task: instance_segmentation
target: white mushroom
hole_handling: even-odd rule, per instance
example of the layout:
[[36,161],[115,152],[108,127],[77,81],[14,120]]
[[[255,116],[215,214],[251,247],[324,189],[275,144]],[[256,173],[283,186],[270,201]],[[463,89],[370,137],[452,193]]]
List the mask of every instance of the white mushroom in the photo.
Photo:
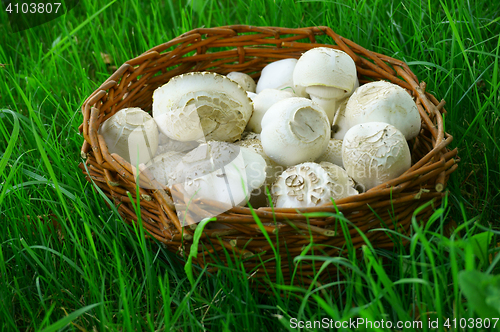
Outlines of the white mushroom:
[[149,173],[153,175],[156,180],[161,184],[168,186],[168,175],[175,169],[182,159],[185,153],[174,151],[169,151],[155,157],[146,164],[147,169]]
[[308,99],[296,97],[285,99],[276,103],[267,111],[262,120],[262,125],[261,140],[264,151],[269,157],[277,163],[284,166],[289,166],[308,161],[316,160],[326,150],[330,137],[330,125],[327,117],[324,111],[316,104]]
[[417,136],[420,131],[421,125],[421,119],[416,104],[410,95],[406,90],[395,84],[385,81],[369,82],[361,86],[349,99],[345,111],[345,115],[349,127],[362,123],[371,122],[383,122],[391,124],[401,131],[407,140]]
[[207,199],[217,201],[229,206],[227,207],[243,204],[248,200],[253,189],[261,187],[265,180],[266,176],[265,170],[266,164],[263,158],[258,154],[248,149],[224,142],[211,141],[201,145],[184,156],[173,172],[169,174],[168,183],[177,194],[176,200],[185,203],[198,199]]
[[407,170],[411,165],[411,157],[409,148],[403,134],[393,126],[389,124],[380,122],[368,122],[370,123],[359,124],[349,129],[345,136],[343,141],[342,152],[343,165],[347,172],[365,191],[399,176]]
[[354,188],[354,182],[341,167],[327,162],[323,162],[319,164],[308,162],[287,168],[278,178],[272,188],[273,205],[277,208],[290,208],[313,207],[331,202],[331,199],[335,200],[357,194],[359,193]]
[[291,92],[301,97],[309,97],[305,91],[305,88],[294,84],[293,77],[294,68],[297,63],[297,59],[290,58],[273,62],[267,65],[262,69],[260,78],[257,83],[256,92],[258,94],[265,89],[274,89]]
[[284,91],[275,89],[264,89],[258,94],[254,97],[253,102],[254,111],[245,129],[256,133],[260,133],[262,129],[261,124],[262,119],[264,115],[271,106],[277,102],[287,98],[298,97],[293,93],[288,91]]
[[232,142],[239,139],[252,113],[252,104],[245,91],[235,82],[222,75],[209,72],[194,72],[174,77],[166,84],[154,91],[153,98],[153,115],[161,131],[171,138],[179,141],[216,140]]
[[330,139],[327,148],[323,154],[317,159],[316,158],[316,162],[328,162],[332,163],[341,167],[343,167],[342,158],[342,146],[343,142],[342,140],[334,139]]
[[151,116],[140,108],[126,108],[119,111],[105,121],[100,127],[99,132],[103,137],[110,153],[116,153],[135,166],[141,163],[145,163],[151,159],[155,154],[158,147],[158,129],[156,124]]
[[240,72],[231,72],[225,76],[234,81],[240,85],[245,91],[255,93],[256,91],[256,84],[252,77],[247,74]]
[[317,103],[324,109],[328,116],[330,123],[332,123],[340,101],[349,96],[355,88],[357,77],[355,64],[351,57],[346,53],[342,51],[325,47],[319,47],[308,50],[300,57],[294,70],[293,76],[293,80],[295,84],[306,88],[306,92],[310,95],[311,100]]

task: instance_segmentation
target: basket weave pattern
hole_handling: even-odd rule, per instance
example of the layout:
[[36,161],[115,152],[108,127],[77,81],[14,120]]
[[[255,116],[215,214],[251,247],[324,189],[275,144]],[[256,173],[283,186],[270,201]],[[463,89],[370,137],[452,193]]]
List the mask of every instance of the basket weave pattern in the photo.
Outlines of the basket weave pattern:
[[[209,71],[226,74],[232,71],[246,72],[257,80],[263,67],[271,62],[286,58],[299,58],[302,53],[314,47],[323,46],[343,50],[355,61],[360,84],[383,79],[405,88],[415,99],[422,121],[421,133],[409,142],[412,155],[412,167],[401,176],[361,194],[338,200],[316,208],[282,209],[261,208],[254,211],[264,225],[266,231],[276,242],[282,255],[296,256],[313,240],[321,254],[338,256],[345,244],[345,232],[349,232],[354,247],[359,248],[364,242],[355,226],[378,248],[390,248],[395,244],[386,231],[369,231],[383,227],[405,234],[409,233],[412,215],[418,206],[433,201],[418,212],[417,219],[426,221],[442,198],[449,176],[457,167],[457,150],[446,149],[453,137],[443,131],[444,101],[439,102],[433,95],[425,91],[426,85],[418,79],[404,62],[367,50],[351,41],[338,35],[328,27],[315,27],[295,29],[272,27],[228,26],[217,28],[195,29],[156,47],[125,63],[85,100],[82,107],[84,121],[79,128],[84,137],[81,153],[86,162],[79,165],[88,180],[94,183],[116,204],[121,215],[129,222],[138,222],[129,194],[136,201],[135,167],[116,154],[110,154],[98,129],[103,122],[122,108],[135,106],[151,112],[153,91],[174,76],[193,71]],[[273,274],[274,253],[254,218],[250,209],[245,207],[235,207],[217,216],[217,222],[230,227],[226,229],[205,229],[200,240],[197,261],[202,267],[213,260],[213,254],[218,254],[220,260],[226,260],[225,251],[244,258],[246,270],[257,276],[266,276],[262,262],[269,260],[265,267],[269,275]],[[157,190],[158,183],[146,173],[140,172],[139,179],[140,219],[144,227],[152,236],[166,245],[173,252],[181,252],[192,244],[194,227],[182,227],[176,214],[168,188]],[[319,217],[303,215],[307,212],[324,212],[335,213],[339,211],[353,224],[346,227],[339,227],[339,219],[333,215]],[[301,266],[301,275],[314,275],[322,262]],[[289,278],[294,268],[283,259],[280,267],[285,278]],[[325,36],[330,44],[321,44],[316,41],[317,36]],[[218,203],[203,203],[207,211]]]

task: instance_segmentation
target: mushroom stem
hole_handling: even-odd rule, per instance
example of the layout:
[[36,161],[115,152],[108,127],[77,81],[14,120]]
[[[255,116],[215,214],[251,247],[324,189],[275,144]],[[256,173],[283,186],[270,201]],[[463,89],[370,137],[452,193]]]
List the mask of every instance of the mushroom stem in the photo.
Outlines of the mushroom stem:
[[329,122],[333,125],[334,124],[335,116],[338,112],[337,112],[340,101],[337,99],[329,99],[321,98],[316,96],[310,95],[310,99],[317,104],[324,110],[328,117]]

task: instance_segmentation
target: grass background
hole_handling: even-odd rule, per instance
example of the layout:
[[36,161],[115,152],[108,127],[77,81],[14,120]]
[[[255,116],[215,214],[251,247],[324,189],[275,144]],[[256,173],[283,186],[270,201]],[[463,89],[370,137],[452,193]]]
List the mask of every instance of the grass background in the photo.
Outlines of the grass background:
[[[499,98],[500,2],[484,0],[422,1],[418,0],[328,1],[224,1],[98,1],[82,0],[74,9],[59,18],[29,30],[13,33],[4,10],[0,14],[0,242],[0,326],[3,331],[106,331],[123,330],[226,331],[295,330],[289,319],[309,320],[362,318],[373,321],[440,320],[439,329],[444,330],[445,318],[479,328],[477,319],[500,316],[500,284],[496,244],[500,217],[500,121]],[[460,165],[449,181],[449,197],[432,217],[430,227],[420,228],[416,219],[410,245],[389,251],[364,249],[364,258],[327,258],[327,263],[340,266],[347,279],[339,283],[335,278],[321,288],[299,289],[278,285],[268,286],[275,296],[265,296],[255,292],[237,266],[221,270],[214,276],[201,275],[192,286],[176,258],[159,245],[145,241],[141,230],[128,227],[83,178],[78,167],[82,138],[77,129],[83,119],[79,108],[85,98],[125,61],[182,33],[198,27],[213,27],[229,24],[244,24],[295,27],[325,25],[368,49],[406,61],[412,70],[436,97],[447,101],[446,131],[455,136],[451,146],[459,149]],[[343,297],[335,295],[341,284],[344,289]]]

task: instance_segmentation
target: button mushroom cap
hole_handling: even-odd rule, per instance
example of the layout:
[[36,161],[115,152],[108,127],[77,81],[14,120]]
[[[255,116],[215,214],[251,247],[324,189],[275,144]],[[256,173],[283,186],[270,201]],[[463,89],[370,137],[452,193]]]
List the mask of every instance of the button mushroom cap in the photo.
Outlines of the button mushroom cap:
[[287,98],[298,97],[293,93],[288,91],[273,89],[265,89],[255,96],[253,100],[253,104],[254,110],[250,119],[245,129],[256,133],[260,133],[262,129],[261,122],[264,115],[271,106],[277,102]]
[[213,140],[232,142],[239,139],[252,113],[252,107],[251,102],[245,91],[235,82],[225,76],[209,72],[194,72],[173,77],[168,83],[157,89],[153,94],[153,116],[160,130],[166,135],[178,141]]
[[396,178],[405,172],[411,165],[411,157],[408,145],[404,136],[400,131],[390,124],[379,122],[370,122],[353,126],[346,134],[343,141],[342,152],[343,165],[347,172],[365,191],[390,180]]
[[306,162],[286,169],[277,179],[272,188],[273,205],[277,208],[290,208],[313,207],[330,202],[334,200],[354,195],[358,193],[353,187],[354,183],[347,174],[341,167],[327,162],[318,163]]
[[316,104],[310,100],[305,98],[294,97],[285,99],[274,104],[265,114],[262,120],[262,125],[261,140],[264,151],[269,157],[277,163],[284,166],[289,166],[304,162],[316,160],[326,149],[330,138],[330,125],[327,117],[324,111]]
[[327,162],[332,163],[341,167],[343,167],[342,156],[342,147],[343,141],[341,140],[331,138],[329,142],[327,147],[324,153],[317,159],[316,158],[316,162]]
[[185,195],[180,199],[185,204],[194,199],[207,199],[217,201],[232,206],[243,204],[248,200],[253,189],[258,188],[264,183],[266,176],[265,170],[266,164],[263,158],[256,153],[248,149],[224,142],[211,141],[201,145],[184,156],[173,172],[169,173],[168,182],[170,186],[176,187],[176,191]]
[[155,154],[158,147],[158,129],[156,123],[150,115],[141,109],[135,108],[125,108],[119,111],[105,121],[99,129],[99,133],[104,137],[109,153],[116,153],[135,166],[135,165],[148,162]]
[[305,91],[305,88],[294,83],[293,78],[293,74],[297,59],[289,58],[270,63],[263,68],[261,72],[261,75],[257,83],[256,91],[257,95],[265,89],[274,89],[291,92],[301,97],[309,97]]
[[319,104],[324,109],[328,116],[330,123],[332,123],[339,102],[348,96],[354,90],[357,78],[355,63],[349,55],[342,51],[325,47],[319,47],[308,50],[299,59],[293,73],[293,80],[296,85],[305,87],[307,92],[312,100]]
[[225,76],[234,81],[240,85],[245,91],[255,93],[256,91],[256,84],[252,77],[247,74],[240,72],[231,72]]
[[407,140],[416,137],[420,131],[421,125],[420,115],[413,99],[406,90],[395,84],[385,81],[369,82],[358,88],[354,94],[348,100],[345,111],[345,117],[349,127],[353,126],[360,123],[371,122],[383,122],[391,124],[401,131]]

